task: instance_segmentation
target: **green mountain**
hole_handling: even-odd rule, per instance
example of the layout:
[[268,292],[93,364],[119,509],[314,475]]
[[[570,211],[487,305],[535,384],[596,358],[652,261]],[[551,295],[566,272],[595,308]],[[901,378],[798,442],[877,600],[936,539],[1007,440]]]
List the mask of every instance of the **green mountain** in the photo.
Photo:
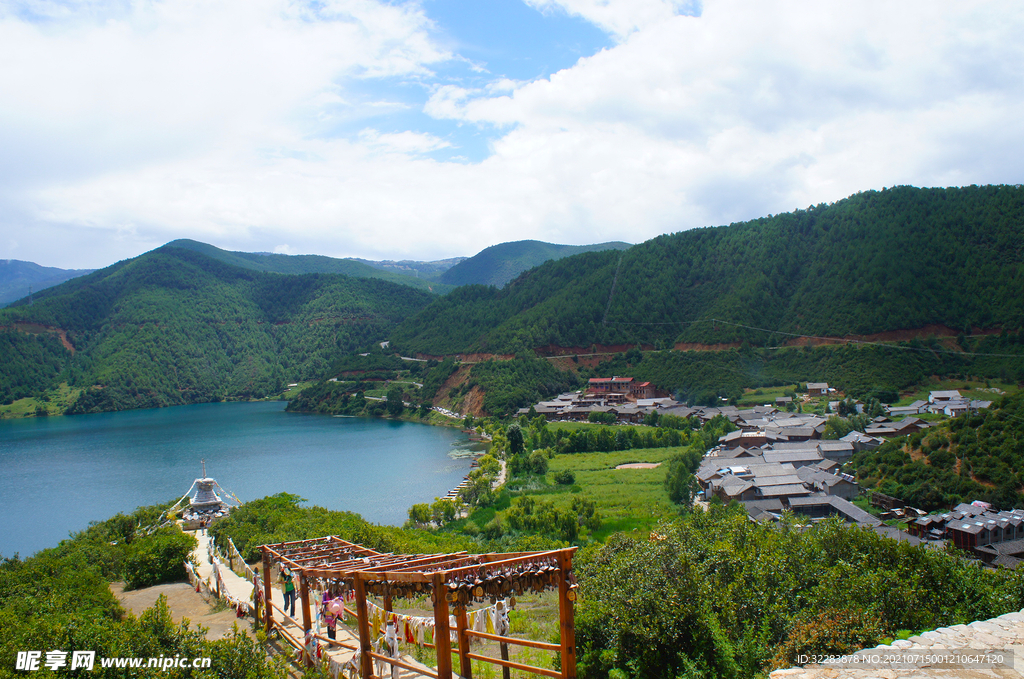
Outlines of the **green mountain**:
[[32,292],[37,292],[61,283],[67,280],[88,274],[93,270],[67,270],[58,268],[41,266],[31,262],[9,259],[0,261],[0,306],[4,305],[27,296]]
[[546,262],[584,253],[608,250],[624,250],[632,246],[622,242],[612,242],[585,246],[561,245],[531,240],[526,240],[499,244],[489,247],[477,254],[454,265],[440,276],[440,282],[455,286],[479,284],[493,286],[501,288],[523,272]]
[[[430,293],[383,280],[322,273],[282,275],[233,266],[196,251],[168,245],[41,292],[31,307],[23,302],[0,311],[0,336],[6,360],[0,362],[0,396],[6,401],[24,395],[26,389],[35,393],[64,381],[85,390],[70,412],[150,407],[233,398],[261,397],[280,392],[285,383],[321,376],[339,355],[386,337],[398,322],[430,303]],[[62,331],[73,354],[54,335]]]
[[749,342],[754,345],[776,346],[797,335],[871,334],[940,324],[956,330],[1000,327],[1016,331],[1024,324],[1024,186],[973,186],[942,189],[898,188],[860,193],[835,203],[723,227],[697,229],[661,236],[622,251],[593,252],[548,262],[525,273],[503,289],[469,285],[451,292],[402,324],[391,337],[402,350],[444,355],[467,351],[516,352],[550,346],[587,348],[595,344],[650,344],[669,347],[675,342]]
[[395,269],[374,266],[364,260],[335,258],[319,255],[288,255],[272,253],[249,253],[223,250],[214,246],[188,239],[180,239],[167,243],[168,246],[196,251],[216,260],[242,268],[271,273],[288,274],[308,274],[312,273],[341,274],[357,278],[376,278],[410,286],[419,289],[442,294],[452,288],[448,285],[439,284],[431,279],[418,277],[412,268],[408,268],[414,273],[401,273]]

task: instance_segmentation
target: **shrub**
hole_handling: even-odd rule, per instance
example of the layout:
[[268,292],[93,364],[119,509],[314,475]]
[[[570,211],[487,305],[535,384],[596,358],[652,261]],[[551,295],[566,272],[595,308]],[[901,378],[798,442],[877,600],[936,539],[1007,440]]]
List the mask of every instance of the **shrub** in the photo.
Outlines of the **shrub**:
[[536,474],[546,474],[548,467],[548,458],[546,453],[540,449],[530,454],[528,461],[529,469]]
[[571,470],[563,470],[556,473],[554,477],[555,482],[562,485],[572,485],[575,481],[575,476]]
[[150,536],[133,541],[124,563],[124,577],[127,589],[136,589],[163,583],[184,580],[186,576],[184,564],[197,544],[195,538],[182,532],[175,527],[161,530]]
[[791,631],[786,641],[778,650],[772,661],[773,668],[788,667],[796,663],[799,655],[845,655],[862,648],[877,645],[887,632],[876,614],[869,614],[860,609],[829,609],[804,622],[797,623]]

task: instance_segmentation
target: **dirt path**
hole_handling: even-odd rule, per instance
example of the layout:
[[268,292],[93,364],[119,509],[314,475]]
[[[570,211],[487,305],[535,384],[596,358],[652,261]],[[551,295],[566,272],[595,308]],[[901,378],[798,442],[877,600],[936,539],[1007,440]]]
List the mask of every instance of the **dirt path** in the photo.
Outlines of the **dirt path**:
[[208,629],[206,636],[210,641],[231,636],[233,624],[238,623],[239,629],[251,635],[251,619],[236,617],[235,611],[230,609],[218,610],[215,604],[206,601],[188,582],[167,584],[124,592],[124,582],[116,582],[110,584],[110,589],[124,608],[138,617],[147,609],[152,607],[161,593],[166,596],[173,620],[178,623],[184,618],[190,619],[193,627],[200,625]]

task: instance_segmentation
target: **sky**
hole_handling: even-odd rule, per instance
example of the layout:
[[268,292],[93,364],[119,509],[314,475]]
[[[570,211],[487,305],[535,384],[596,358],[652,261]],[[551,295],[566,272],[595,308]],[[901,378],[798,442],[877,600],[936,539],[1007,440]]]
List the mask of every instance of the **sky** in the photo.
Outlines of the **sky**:
[[0,0],[0,256],[66,268],[99,268],[184,237],[232,250],[424,261],[473,254],[495,243],[526,239],[571,244],[642,240],[691,228],[726,224],[842,199],[854,193],[896,185],[947,186],[1024,182],[1024,3],[929,0],[878,1],[594,0]]

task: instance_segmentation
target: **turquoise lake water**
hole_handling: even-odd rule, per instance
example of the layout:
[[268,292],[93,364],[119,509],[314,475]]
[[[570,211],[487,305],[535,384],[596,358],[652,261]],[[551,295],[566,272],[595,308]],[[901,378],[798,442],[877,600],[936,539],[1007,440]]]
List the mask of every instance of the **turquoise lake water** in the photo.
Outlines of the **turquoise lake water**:
[[207,474],[244,501],[282,492],[293,493],[328,509],[355,511],[374,523],[401,525],[411,504],[431,501],[457,485],[469,470],[470,458],[458,456],[470,447],[466,436],[456,429],[376,419],[335,417],[284,412],[284,402],[207,404],[90,415],[0,421],[0,504],[4,507],[0,530],[0,555],[27,555],[53,545],[89,524],[138,507],[182,497],[202,471],[200,460],[206,459]]

